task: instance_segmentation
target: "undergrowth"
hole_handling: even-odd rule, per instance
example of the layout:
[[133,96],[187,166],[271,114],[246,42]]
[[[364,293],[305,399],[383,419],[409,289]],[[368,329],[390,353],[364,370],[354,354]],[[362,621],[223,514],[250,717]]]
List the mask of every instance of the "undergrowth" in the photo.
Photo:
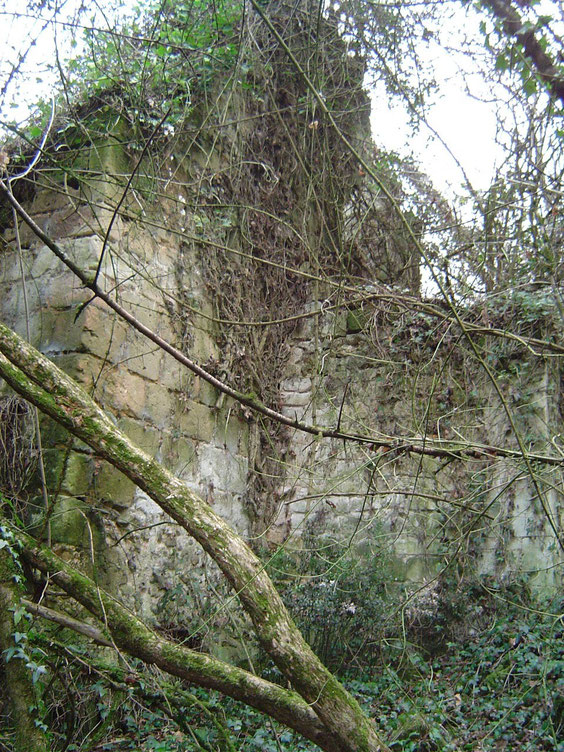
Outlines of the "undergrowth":
[[[404,639],[400,650],[397,641],[361,665],[358,655],[354,672],[343,673],[343,680],[381,730],[393,752],[494,752],[517,749],[521,752],[562,752],[564,745],[564,625],[561,601],[535,608],[517,600],[518,589],[494,592],[482,589],[481,603],[474,603],[477,591],[474,585],[472,620],[460,619],[456,639],[446,644],[442,653],[432,657],[422,647]],[[48,666],[43,681],[43,709],[52,734],[52,749],[80,752],[130,750],[170,752],[229,750],[292,752],[315,750],[316,746],[250,708],[212,691],[188,687],[130,659],[123,668],[93,658],[83,646],[64,641],[60,636],[48,640],[58,653]],[[0,731],[0,750],[11,750],[9,730]],[[264,667],[263,674],[273,682],[282,679],[275,668]],[[343,655],[343,645],[333,642],[334,653]],[[39,648],[44,637],[31,633]]]

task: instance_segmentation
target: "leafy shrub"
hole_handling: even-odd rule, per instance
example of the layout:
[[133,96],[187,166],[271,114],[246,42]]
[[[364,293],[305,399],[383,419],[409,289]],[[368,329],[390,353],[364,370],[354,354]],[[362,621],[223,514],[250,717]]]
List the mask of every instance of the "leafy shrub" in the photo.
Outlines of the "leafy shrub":
[[306,539],[306,549],[300,553],[286,554],[282,549],[270,560],[269,569],[280,590],[286,604],[304,635],[314,650],[331,669],[339,671],[359,671],[366,665],[379,660],[383,641],[389,632],[394,632],[393,621],[390,617],[390,607],[400,594],[400,589],[393,576],[393,560],[389,553],[374,548],[361,558],[352,550],[330,542],[322,549],[313,545],[313,539]]

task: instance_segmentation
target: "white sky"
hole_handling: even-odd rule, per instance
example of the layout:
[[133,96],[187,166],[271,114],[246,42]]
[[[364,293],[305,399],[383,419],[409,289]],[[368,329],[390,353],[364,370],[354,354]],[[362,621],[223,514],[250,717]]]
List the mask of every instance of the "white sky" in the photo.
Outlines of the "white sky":
[[435,186],[449,198],[466,193],[461,187],[465,181],[460,165],[475,190],[486,190],[491,183],[496,162],[501,155],[496,143],[496,103],[483,101],[491,98],[489,87],[470,56],[456,50],[464,50],[466,37],[476,41],[476,49],[484,52],[479,23],[485,17],[458,3],[449,3],[444,23],[434,31],[446,45],[433,39],[419,50],[424,65],[428,64],[432,69],[438,85],[437,91],[429,96],[432,103],[428,110],[427,121],[432,130],[422,123],[418,134],[410,132],[408,110],[397,101],[390,101],[382,86],[374,91],[372,97],[372,130],[376,142],[405,156],[413,155],[432,180]]
[[464,177],[456,161],[460,162],[468,178],[476,190],[484,190],[490,185],[496,162],[501,155],[495,144],[496,123],[494,106],[470,98],[451,83],[447,85],[443,98],[432,107],[428,119],[430,124],[446,144],[456,160],[424,125],[415,136],[411,133],[406,112],[400,105],[391,106],[377,91],[372,94],[372,129],[376,144],[397,152],[401,155],[413,154],[438,189],[449,197],[455,194],[460,195]]

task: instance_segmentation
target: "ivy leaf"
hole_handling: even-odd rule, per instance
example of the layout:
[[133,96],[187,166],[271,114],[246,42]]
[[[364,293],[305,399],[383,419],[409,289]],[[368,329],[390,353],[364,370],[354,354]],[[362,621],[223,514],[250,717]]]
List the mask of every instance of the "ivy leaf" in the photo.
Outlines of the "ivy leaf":
[[29,662],[26,666],[28,668],[32,671],[32,683],[36,684],[41,676],[47,673],[47,669],[45,666],[37,664],[33,662]]
[[5,660],[7,664],[14,656],[16,652],[17,648],[15,647],[11,647],[7,649],[3,653]]
[[500,53],[496,59],[495,66],[496,70],[502,71],[506,71],[509,67],[509,62],[504,54]]
[[523,88],[527,96],[529,96],[537,92],[537,82],[535,78],[531,77],[524,81]]

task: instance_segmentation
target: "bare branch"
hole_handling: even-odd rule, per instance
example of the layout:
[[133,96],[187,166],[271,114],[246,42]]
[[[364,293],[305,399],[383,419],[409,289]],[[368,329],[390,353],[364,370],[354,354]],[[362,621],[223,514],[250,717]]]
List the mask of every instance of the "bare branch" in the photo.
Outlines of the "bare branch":
[[553,61],[543,48],[536,36],[534,30],[524,23],[520,15],[507,0],[484,0],[485,5],[489,7],[497,18],[501,20],[506,34],[511,37],[515,37],[518,43],[522,45],[527,58],[531,61],[540,78],[546,83],[552,94],[564,104],[564,75],[555,65]]

